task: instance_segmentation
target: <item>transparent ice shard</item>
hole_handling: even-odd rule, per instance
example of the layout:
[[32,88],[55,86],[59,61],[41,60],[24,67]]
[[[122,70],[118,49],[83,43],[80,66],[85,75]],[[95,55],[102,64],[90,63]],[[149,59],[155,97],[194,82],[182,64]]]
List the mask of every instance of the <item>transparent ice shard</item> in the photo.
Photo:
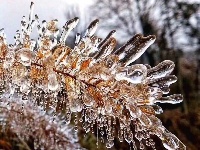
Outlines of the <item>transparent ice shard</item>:
[[66,23],[63,27],[63,31],[62,31],[60,39],[60,43],[65,44],[63,43],[67,40],[66,39],[71,31],[71,30],[75,28],[79,21],[79,19],[80,18],[76,17],[75,18],[68,21]]
[[101,59],[105,58],[106,56],[110,55],[116,44],[116,40],[114,38],[110,38],[105,44],[100,47],[98,52],[97,53],[94,57],[94,59],[98,60]]
[[137,34],[139,35],[136,35],[132,38],[124,45],[120,48],[114,52],[115,54],[119,55],[120,61],[126,66],[130,64],[139,58],[146,50],[155,40],[156,39],[155,36],[151,35],[146,37],[141,36],[143,35]]
[[163,143],[163,145],[166,149],[171,150],[177,149],[178,150],[186,150],[185,144],[184,146],[183,143],[174,135],[169,132],[170,131],[165,130],[163,134],[162,133],[162,137],[161,139]]
[[75,42],[75,46],[77,46],[80,41],[81,36],[80,33],[77,33],[76,35]]
[[110,39],[116,31],[114,30],[112,30],[106,37],[106,38],[99,43],[98,48],[100,48],[110,40]]
[[145,126],[151,126],[152,124],[151,120],[147,117],[147,114],[146,116],[143,112],[139,118],[138,118],[141,124]]
[[170,75],[168,76],[159,78],[151,80],[149,84],[151,86],[156,86],[157,87],[165,85],[169,86],[170,85],[176,82],[177,81],[177,77],[174,75]]
[[92,36],[96,31],[98,26],[99,20],[97,19],[93,21],[92,21],[88,27],[85,34],[85,37],[90,36]]
[[177,81],[177,77],[173,75],[170,75],[168,76],[155,79],[152,79],[149,84],[150,86],[155,88],[156,87],[162,90],[163,94],[168,94],[170,90],[169,86],[173,83],[175,83]]
[[180,94],[175,94],[165,97],[163,97],[159,99],[155,100],[155,102],[164,103],[168,103],[175,104],[179,103],[183,101],[183,96]]
[[175,65],[174,62],[173,62],[169,60],[164,60],[164,61],[160,63],[156,66],[148,70],[147,76],[150,78],[154,79],[163,77],[168,75],[171,74],[171,73],[174,69]]

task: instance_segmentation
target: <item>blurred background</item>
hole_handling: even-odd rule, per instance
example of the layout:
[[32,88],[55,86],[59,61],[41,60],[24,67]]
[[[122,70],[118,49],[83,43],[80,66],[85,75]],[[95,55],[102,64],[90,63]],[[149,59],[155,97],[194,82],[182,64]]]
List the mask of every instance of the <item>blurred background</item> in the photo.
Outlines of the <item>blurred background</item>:
[[[154,66],[166,59],[174,61],[176,65],[175,69],[173,73],[178,77],[178,81],[171,87],[171,93],[182,93],[184,97],[183,103],[176,105],[161,105],[164,109],[164,113],[158,116],[162,121],[165,127],[178,137],[187,147],[188,150],[196,150],[200,149],[200,65],[200,0],[114,0],[51,0],[32,0],[35,4],[35,8],[34,13],[38,14],[40,21],[47,20],[58,19],[58,26],[60,30],[66,21],[75,17],[79,17],[80,21],[77,27],[70,36],[67,42],[69,45],[73,45],[75,33],[83,33],[91,21],[98,18],[100,22],[97,35],[104,38],[108,32],[114,29],[117,31],[115,35],[118,42],[118,48],[136,33],[141,33],[147,36],[151,34],[156,35],[157,39],[153,45],[148,49],[136,63],[146,63]],[[14,43],[14,39],[15,31],[20,28],[21,17],[25,15],[28,19],[30,0],[0,0],[0,28],[4,28],[7,36],[8,43]],[[97,149],[95,140],[96,139],[95,135],[89,135],[85,137],[80,133],[80,142],[82,146],[88,149]],[[114,149],[130,149],[126,143],[119,143],[116,141]],[[103,149],[106,147],[102,144],[98,149]],[[32,34],[33,38],[36,38],[36,34]]]

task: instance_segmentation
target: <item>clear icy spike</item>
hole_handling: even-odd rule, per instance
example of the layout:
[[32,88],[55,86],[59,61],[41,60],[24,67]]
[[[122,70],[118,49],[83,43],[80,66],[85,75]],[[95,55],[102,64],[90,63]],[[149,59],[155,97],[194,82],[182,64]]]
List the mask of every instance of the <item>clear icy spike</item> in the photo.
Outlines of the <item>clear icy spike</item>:
[[[166,149],[186,149],[185,145],[174,135],[166,129],[155,115],[163,112],[158,103],[169,103],[174,104],[182,102],[182,95],[176,94],[163,97],[170,92],[169,86],[177,80],[176,76],[170,75],[175,67],[174,63],[170,60],[166,60],[151,68],[149,65],[137,64],[131,65],[134,61],[140,57],[151,44],[155,41],[156,37],[152,35],[144,37],[140,34],[135,35],[121,47],[115,50],[116,40],[112,35],[116,32],[112,30],[104,40],[94,35],[98,25],[99,21],[95,20],[89,25],[84,35],[77,34],[74,48],[70,48],[65,44],[66,39],[71,31],[77,24],[80,19],[77,18],[67,21],[62,30],[60,38],[58,39],[59,31],[56,25],[58,20],[53,20],[49,22],[43,21],[40,23],[38,16],[33,17],[33,3],[31,3],[31,9],[28,20],[24,17],[21,23],[21,30],[17,31],[14,45],[8,45],[2,28],[0,31],[0,80],[2,91],[7,91],[12,96],[16,94],[21,95],[22,99],[29,99],[34,103],[45,108],[46,111],[53,110],[58,115],[62,115],[68,124],[71,119],[71,114],[75,113],[75,132],[77,128],[78,121],[82,122],[83,127],[86,132],[94,132],[94,126],[97,126],[97,134],[98,138],[106,137],[106,147],[111,148],[114,144],[114,137],[118,137],[120,141],[124,140],[132,144],[135,150],[138,144],[140,149],[144,149],[146,145],[155,149],[155,143],[150,135],[155,135],[159,137]],[[35,25],[39,35],[37,40],[30,39],[30,35]]]

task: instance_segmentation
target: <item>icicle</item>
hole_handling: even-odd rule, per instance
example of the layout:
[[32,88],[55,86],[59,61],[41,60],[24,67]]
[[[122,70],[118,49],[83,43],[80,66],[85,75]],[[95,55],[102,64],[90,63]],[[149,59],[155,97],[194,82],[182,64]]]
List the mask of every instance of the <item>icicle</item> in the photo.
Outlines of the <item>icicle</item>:
[[76,112],[74,115],[74,131],[77,132],[78,132],[78,117],[77,119],[78,115]]
[[112,30],[107,36],[104,40],[99,43],[98,48],[100,48],[110,40],[110,39],[116,31],[114,30]]
[[4,32],[4,28],[1,28],[0,31],[0,36],[3,37]]
[[163,134],[161,139],[163,143],[163,145],[166,149],[170,150],[174,149],[172,150],[177,149],[186,150],[185,144],[184,146],[182,142],[181,143],[179,139],[168,131],[166,130]]
[[155,86],[153,87],[157,86],[157,87],[165,85],[169,86],[170,85],[176,82],[177,81],[177,77],[174,75],[170,75],[165,77],[154,79],[151,81],[150,81],[149,85],[151,86]]
[[130,144],[133,140],[133,135],[130,129],[131,128],[126,129],[128,128],[124,129],[124,138],[127,142],[128,143]]
[[157,87],[162,90],[163,94],[168,94],[170,90],[169,86],[171,85],[169,84],[175,83],[177,81],[177,77],[173,75],[174,76],[170,75],[172,76],[168,76],[160,78],[154,79],[151,81],[150,82],[149,86],[150,84],[150,86],[155,88],[156,87]]
[[123,129],[120,128],[118,132],[118,138],[120,142],[123,142],[124,138],[123,133]]
[[133,150],[137,150],[137,147],[135,141],[133,139],[132,144]]
[[29,16],[29,23],[31,23],[31,22],[33,19],[32,20],[33,16],[34,4],[35,3],[31,2]]
[[110,38],[108,42],[102,46],[94,57],[94,59],[98,60],[96,59],[102,59],[109,55],[110,53],[111,55],[111,53],[114,48],[116,44],[116,42],[115,38]]
[[155,102],[164,103],[168,103],[175,104],[179,103],[183,101],[183,98],[181,94],[175,94],[170,96],[159,98],[161,99],[155,100]]
[[66,125],[70,124],[71,120],[71,112],[69,108],[66,108],[65,121]]
[[75,18],[68,21],[66,23],[63,27],[63,31],[62,31],[60,39],[60,43],[64,44],[66,40],[66,39],[71,31],[71,30],[75,28],[79,21],[79,19],[80,18],[76,17]]
[[36,23],[35,21],[35,23],[37,27],[37,30],[40,37],[42,34],[42,32],[40,24],[38,15],[36,13],[35,18]]
[[26,34],[29,35],[31,34],[33,26],[34,26],[33,16],[34,4],[35,3],[31,2],[29,16],[28,23],[25,22],[27,21],[23,22],[26,24],[22,25],[24,30],[25,30]]
[[2,46],[2,44],[6,44],[6,36],[4,32],[4,28],[3,28],[1,29],[0,30],[0,46]]
[[145,147],[143,143],[142,142],[142,141],[139,142],[140,146],[140,148],[139,146],[140,150],[146,149],[145,148]]
[[99,20],[97,19],[93,21],[92,21],[88,27],[85,34],[85,37],[89,36],[89,37],[93,35],[95,32],[98,26]]
[[156,66],[148,70],[147,76],[152,79],[160,78],[168,75],[173,71],[175,66],[174,62],[173,62],[169,60],[164,60],[164,61],[160,63]]
[[143,35],[137,34],[139,35],[136,35],[132,38],[123,46],[114,52],[115,54],[119,55],[120,60],[123,65],[126,66],[130,64],[140,57],[153,42],[155,41],[156,37],[152,35],[145,37],[141,36]]

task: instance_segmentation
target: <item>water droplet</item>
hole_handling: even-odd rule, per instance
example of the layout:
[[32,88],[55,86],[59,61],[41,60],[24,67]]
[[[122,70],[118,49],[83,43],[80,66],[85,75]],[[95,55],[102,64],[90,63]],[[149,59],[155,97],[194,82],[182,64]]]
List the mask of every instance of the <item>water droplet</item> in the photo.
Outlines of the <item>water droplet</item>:
[[30,86],[31,82],[29,80],[25,79],[21,81],[20,90],[23,94],[24,93],[28,94],[30,91]]
[[124,133],[124,139],[130,144],[133,140],[133,135],[131,131],[130,130],[126,130]]

